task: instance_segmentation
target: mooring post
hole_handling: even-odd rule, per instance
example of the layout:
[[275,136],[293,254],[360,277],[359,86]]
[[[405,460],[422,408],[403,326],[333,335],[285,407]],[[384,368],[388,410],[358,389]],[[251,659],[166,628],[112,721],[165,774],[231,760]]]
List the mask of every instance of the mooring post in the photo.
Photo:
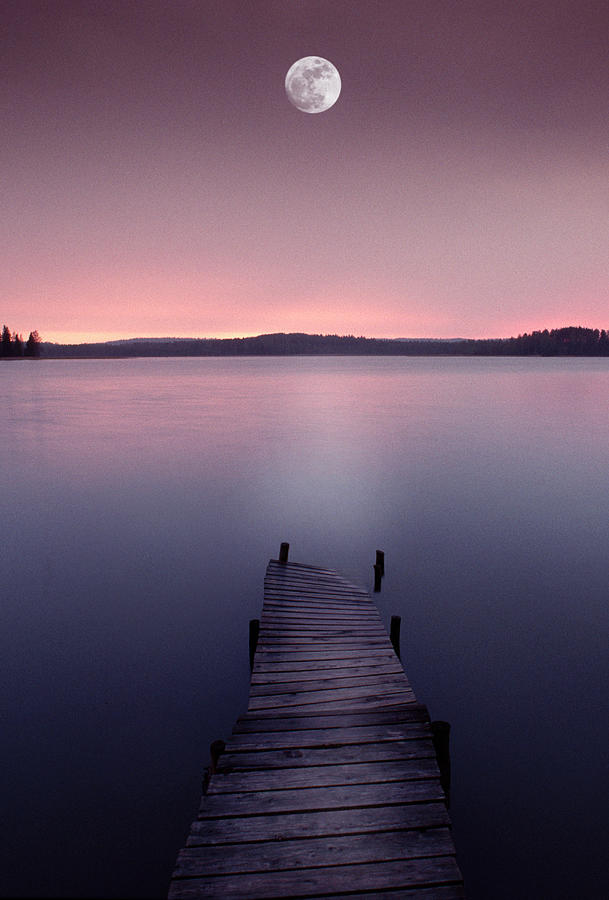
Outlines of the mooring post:
[[385,573],[384,558],[385,556],[384,551],[376,549],[376,564],[381,567],[381,574],[383,577]]
[[397,657],[401,659],[400,648],[400,638],[401,616],[391,616],[390,633],[390,639]]
[[281,563],[287,563],[288,559],[289,549],[289,543],[283,541],[280,546],[279,561]]
[[380,564],[374,564],[373,568],[374,570],[374,592],[380,592],[381,588],[382,572]]
[[437,761],[440,772],[440,782],[445,794],[447,808],[450,804],[451,769],[449,740],[450,738],[450,723],[441,720],[431,721],[432,738]]
[[254,658],[257,646],[259,636],[260,624],[260,619],[253,619],[249,621],[249,648],[250,670],[253,670],[254,662]]
[[210,764],[204,771],[202,782],[202,790],[203,794],[207,794],[208,789],[211,776],[217,773],[218,769],[218,761],[219,757],[224,750],[226,745],[224,741],[220,739],[213,741],[210,747],[210,755],[211,759]]
[[224,741],[219,739],[212,742],[210,746],[211,764],[210,769],[211,775],[215,774],[218,770],[217,766],[219,757],[224,750],[226,745]]

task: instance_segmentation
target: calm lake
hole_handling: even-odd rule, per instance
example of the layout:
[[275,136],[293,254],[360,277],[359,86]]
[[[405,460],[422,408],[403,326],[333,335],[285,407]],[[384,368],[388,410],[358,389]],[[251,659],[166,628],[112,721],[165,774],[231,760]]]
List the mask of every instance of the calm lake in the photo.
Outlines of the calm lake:
[[377,602],[387,625],[392,614],[402,615],[402,660],[415,692],[434,718],[450,720],[453,781],[451,810],[457,854],[470,900],[506,898],[606,898],[608,889],[609,525],[609,359],[302,357],[298,358],[170,359],[10,362],[0,364],[2,403],[2,532],[0,570],[2,582],[3,836],[2,894],[25,896],[162,897],[196,809],[210,741],[227,736],[248,702],[248,620],[260,614],[265,566],[287,540],[292,560],[329,566],[370,589],[376,548],[386,551],[386,576]]

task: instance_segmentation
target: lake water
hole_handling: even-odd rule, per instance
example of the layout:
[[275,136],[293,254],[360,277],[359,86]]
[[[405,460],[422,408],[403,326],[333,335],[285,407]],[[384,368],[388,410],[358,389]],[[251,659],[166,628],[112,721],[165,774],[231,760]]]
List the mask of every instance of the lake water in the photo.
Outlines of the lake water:
[[435,717],[452,722],[452,815],[457,852],[470,898],[605,898],[608,889],[609,359],[420,358],[275,358],[9,362],[1,364],[2,588],[3,825],[2,894],[107,897],[164,897],[175,858],[198,807],[201,778],[211,740],[229,735],[234,719],[246,709],[249,679],[248,620],[260,614],[265,563],[288,540],[291,560],[330,566],[370,588],[376,548],[386,552],[386,575],[378,601],[383,617],[402,615],[402,660],[418,697]]

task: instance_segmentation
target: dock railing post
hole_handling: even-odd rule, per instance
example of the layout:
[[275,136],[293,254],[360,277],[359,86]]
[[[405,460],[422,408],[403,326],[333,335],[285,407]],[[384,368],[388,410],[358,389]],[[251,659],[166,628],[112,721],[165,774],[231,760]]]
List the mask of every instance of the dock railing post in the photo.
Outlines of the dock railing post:
[[374,592],[380,592],[381,588],[382,572],[381,567],[378,563],[373,566],[374,572]]
[[384,576],[385,572],[384,559],[384,555],[385,557],[384,551],[376,549],[376,564],[380,566],[381,570],[381,575]]
[[401,616],[391,616],[390,635],[390,639],[395,652],[399,659],[401,659],[400,648],[400,638]]
[[253,619],[249,621],[249,650],[250,670],[253,670],[254,662],[254,658],[257,646],[259,636],[260,624],[260,619]]
[[440,782],[445,794],[447,808],[450,804],[451,769],[449,740],[450,738],[450,723],[446,721],[438,720],[431,722],[432,738],[437,761],[440,772]]
[[283,541],[280,546],[279,561],[281,563],[287,563],[288,561],[289,547],[289,543]]
[[212,742],[210,746],[210,764],[204,771],[202,782],[202,790],[203,794],[207,794],[208,789],[211,776],[217,773],[218,769],[218,758],[225,749],[226,745],[224,741],[219,739]]

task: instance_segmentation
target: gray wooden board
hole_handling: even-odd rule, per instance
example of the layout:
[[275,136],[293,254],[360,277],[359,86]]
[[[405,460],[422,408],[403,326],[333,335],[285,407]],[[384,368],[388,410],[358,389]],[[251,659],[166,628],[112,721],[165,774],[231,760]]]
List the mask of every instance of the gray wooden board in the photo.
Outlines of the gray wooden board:
[[[240,771],[308,767],[311,771],[315,768],[328,765],[402,760],[427,756],[435,759],[433,744],[429,738],[414,738],[410,740],[392,742],[331,746],[292,748],[260,749],[256,750],[223,753],[220,758],[219,765],[220,770]],[[310,771],[311,783],[314,783],[317,776],[316,772]]]
[[288,645],[299,643],[323,644],[328,643],[334,644],[342,642],[346,645],[359,642],[366,645],[385,646],[387,649],[390,645],[389,639],[385,631],[377,628],[364,630],[355,628],[318,628],[305,630],[293,629],[271,629],[260,627],[258,646],[278,645],[283,644]]
[[282,597],[287,599],[294,598],[298,600],[308,598],[312,600],[328,600],[331,602],[334,600],[355,604],[360,603],[367,605],[371,602],[367,594],[357,594],[353,591],[343,591],[339,588],[328,588],[306,587],[303,585],[287,584],[273,586],[265,585],[265,596],[272,598]]
[[192,823],[187,845],[253,842],[259,841],[323,837],[334,835],[365,834],[396,829],[434,827],[451,824],[444,801],[431,802],[400,804],[389,806],[302,812],[249,817],[245,819],[236,818],[196,820]]
[[345,593],[325,591],[317,591],[308,589],[288,590],[281,588],[274,588],[270,589],[267,587],[264,592],[264,603],[273,606],[281,604],[286,611],[301,607],[302,608],[312,607],[322,611],[327,608],[342,609],[362,614],[370,614],[378,611],[376,605],[367,597],[358,597],[350,593]]
[[267,616],[263,614],[260,620],[261,627],[265,630],[286,631],[300,631],[304,632],[315,631],[325,631],[330,630],[335,632],[372,631],[387,633],[381,621],[371,617],[348,617],[338,620],[332,615],[325,618],[317,617],[308,617],[301,614],[290,617]]
[[376,685],[365,684],[361,686],[353,686],[338,688],[329,688],[314,690],[293,690],[289,692],[256,695],[250,695],[248,708],[253,711],[257,709],[279,707],[283,705],[294,703],[301,705],[309,703],[325,703],[338,700],[345,701],[364,698],[368,700],[375,698],[379,701],[378,705],[382,706],[383,701],[392,694],[407,693],[411,698],[412,694],[404,680],[391,682],[387,681]]
[[376,615],[380,615],[377,608],[369,601],[356,601],[346,598],[337,598],[333,600],[323,599],[314,596],[306,597],[300,591],[297,596],[287,597],[279,592],[276,597],[266,592],[263,607],[267,609],[287,614],[302,611],[310,611],[321,615],[331,612],[339,614],[351,614],[364,617]]
[[430,736],[429,726],[424,723],[399,723],[366,727],[322,728],[263,734],[233,734],[226,743],[227,750],[248,749],[255,747],[279,747],[283,748],[367,743],[371,742],[380,743],[388,741],[426,737]]
[[435,801],[444,799],[444,794],[436,778],[427,780],[354,785],[345,785],[330,787],[310,787],[291,790],[269,790],[229,794],[208,794],[202,798],[198,818],[213,818],[234,816],[243,818],[258,815],[343,808],[353,808],[411,802]]
[[415,707],[394,711],[375,710],[370,712],[353,714],[345,713],[338,715],[330,714],[322,716],[315,715],[283,716],[260,716],[253,713],[248,713],[239,717],[233,730],[238,731],[268,733],[274,731],[286,731],[320,729],[366,727],[413,722],[429,722],[429,714],[427,708],[417,704]]
[[264,580],[264,588],[270,591],[289,590],[299,590],[315,592],[332,592],[370,602],[370,594],[362,588],[355,588],[332,579],[294,576],[276,577],[272,575],[267,575]]
[[269,873],[236,874],[203,878],[176,879],[171,885],[170,898],[199,896],[204,897],[216,897],[221,896],[227,900],[250,900],[254,898],[288,898],[313,897],[321,893],[351,891],[356,884],[360,891],[373,890],[382,890],[388,887],[406,887],[412,885],[438,885],[461,881],[461,875],[453,856],[440,856],[421,859],[389,861],[375,863],[301,869]]
[[337,573],[330,570],[315,568],[308,571],[296,568],[281,568],[275,565],[268,566],[264,577],[281,579],[283,578],[304,579],[311,578],[331,581],[359,591],[363,590],[362,587],[354,584]]
[[[256,653],[268,661],[275,663],[298,661],[321,661],[336,659],[352,659],[362,663],[362,652],[358,650],[346,650],[342,651],[339,649],[323,651],[308,650],[290,652],[286,651],[266,650],[262,649]],[[386,659],[391,659],[396,656],[392,649],[376,648],[370,648],[365,658]]]
[[346,636],[334,637],[330,635],[324,636],[297,636],[283,635],[271,636],[261,633],[256,649],[265,652],[304,652],[310,650],[320,652],[325,650],[334,651],[339,648],[350,650],[358,649],[364,651],[371,649],[377,650],[381,649],[388,650],[388,640],[386,636],[354,636],[350,637]]
[[[274,711],[291,713],[301,711],[306,713],[312,710],[319,711],[352,711],[378,708],[379,702],[377,698],[356,698],[349,700],[320,701],[313,704],[299,704],[295,702],[275,707]],[[383,698],[382,707],[387,708],[400,707],[404,704],[417,701],[413,694],[389,694]]]
[[289,585],[304,586],[311,586],[316,589],[323,589],[328,588],[340,590],[360,596],[369,596],[363,588],[356,588],[331,577],[304,575],[294,575],[294,574],[282,576],[273,574],[267,574],[264,580],[265,586],[269,587]]
[[309,681],[314,682],[337,678],[347,681],[370,676],[400,674],[405,676],[402,668],[397,659],[394,663],[377,666],[354,666],[346,668],[324,669],[317,668],[305,671],[281,672],[267,671],[263,673],[253,672],[251,681],[252,685],[259,685],[277,683],[289,684],[294,682],[301,683]]
[[265,584],[275,582],[282,583],[286,582],[303,583],[312,583],[315,585],[329,585],[338,587],[342,589],[352,591],[357,594],[366,593],[365,589],[352,584],[345,580],[328,574],[318,573],[277,572],[270,570],[264,576]]
[[406,676],[397,669],[393,673],[373,674],[360,674],[348,678],[336,677],[314,680],[309,679],[289,684],[278,682],[273,682],[262,684],[253,683],[250,688],[250,697],[261,696],[296,690],[300,691],[311,690],[320,690],[366,686],[372,686],[391,684],[398,684],[402,687],[408,687]]
[[286,629],[315,630],[331,628],[335,630],[348,629],[381,629],[387,633],[383,623],[380,617],[368,616],[358,616],[347,614],[341,617],[332,612],[327,615],[309,614],[302,612],[297,612],[293,614],[282,616],[265,611],[260,618],[261,627],[275,630]]
[[315,773],[302,767],[282,770],[269,770],[263,772],[216,774],[210,780],[207,794],[233,793],[279,789],[291,789],[307,787],[313,784],[317,787],[405,781],[428,778],[439,778],[439,772],[436,761],[431,756],[417,759],[401,760],[396,762],[380,761],[339,765],[329,765],[317,767]]
[[332,669],[340,669],[351,672],[365,669],[369,670],[375,667],[380,668],[388,666],[402,666],[397,656],[389,654],[386,658],[371,660],[364,660],[353,658],[345,660],[325,660],[322,665],[318,664],[316,668],[312,669],[309,662],[305,661],[288,660],[280,663],[268,664],[260,657],[254,661],[254,676],[267,672],[272,674],[281,673],[315,672],[317,677],[317,671],[328,671]]
[[297,624],[273,622],[269,623],[264,621],[260,621],[260,636],[271,638],[307,637],[312,638],[320,637],[343,638],[381,638],[389,642],[388,634],[381,623],[372,623],[365,625],[349,621],[338,623],[334,620],[327,623],[301,622]]
[[260,617],[261,625],[278,627],[301,626],[313,627],[318,626],[326,627],[331,624],[337,627],[373,626],[384,628],[384,623],[380,616],[355,612],[331,610],[323,611],[299,608],[289,612],[280,613],[274,608],[270,608],[265,605]]
[[310,584],[286,582],[271,584],[267,581],[264,586],[265,594],[269,597],[276,595],[283,595],[295,597],[320,597],[335,598],[339,600],[345,600],[355,603],[371,603],[370,598],[367,594],[354,591],[335,585],[323,585],[312,582]]
[[237,855],[233,846],[213,846],[188,847],[180,852],[173,877],[187,877],[226,874],[237,872],[263,872],[326,866],[417,858],[439,855],[450,855],[453,850],[452,843],[448,829],[443,827],[424,830],[405,830],[387,831],[382,834],[344,835],[305,840],[271,841],[260,843],[243,843]]
[[265,659],[265,655],[261,654],[254,658],[254,675],[259,676],[259,681],[266,672],[275,673],[289,672],[292,676],[299,672],[315,672],[317,678],[317,672],[327,672],[333,669],[341,669],[346,673],[374,667],[397,666],[400,662],[395,654],[386,654],[380,657],[366,658],[363,662],[361,657],[352,657],[348,659],[331,659],[317,660],[316,667],[311,667],[311,660],[289,659],[280,661],[272,661]]

